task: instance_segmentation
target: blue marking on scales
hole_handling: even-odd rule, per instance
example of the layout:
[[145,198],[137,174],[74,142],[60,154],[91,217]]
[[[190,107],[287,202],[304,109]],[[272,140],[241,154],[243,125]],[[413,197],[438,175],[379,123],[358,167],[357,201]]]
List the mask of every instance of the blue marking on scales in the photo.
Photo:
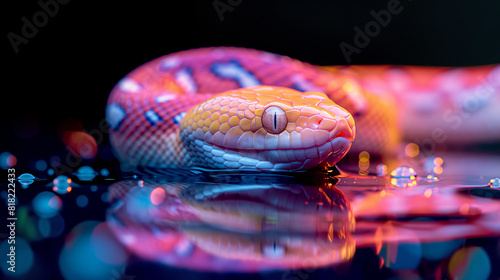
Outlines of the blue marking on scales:
[[152,110],[150,110],[145,112],[145,116],[148,121],[151,125],[155,126],[158,122],[164,120],[161,117]]
[[184,67],[177,71],[174,75],[176,82],[184,89],[186,93],[196,93],[197,89],[197,85],[192,75],[193,70],[192,69],[188,67]]
[[178,115],[174,117],[174,123],[178,125],[179,125],[179,124],[182,120],[186,114],[186,112],[183,112]]
[[248,87],[252,86],[261,85],[261,83],[253,74],[248,71],[240,64],[235,60],[231,60],[228,62],[214,62],[210,68],[213,73],[219,77],[224,78],[228,78],[238,82],[241,87]]

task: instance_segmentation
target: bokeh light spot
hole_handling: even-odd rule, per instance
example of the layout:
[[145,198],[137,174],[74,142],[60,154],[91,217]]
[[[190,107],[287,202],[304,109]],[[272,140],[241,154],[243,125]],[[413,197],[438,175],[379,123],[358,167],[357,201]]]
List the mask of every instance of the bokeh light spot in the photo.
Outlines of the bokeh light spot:
[[378,164],[376,168],[377,170],[377,175],[380,176],[386,176],[387,174],[387,165],[380,163],[382,164]]
[[66,146],[73,155],[86,159],[93,159],[97,154],[97,144],[94,138],[90,135],[82,131],[72,131],[64,133],[63,141]]
[[448,267],[448,271],[452,279],[481,280],[486,279],[490,276],[491,270],[491,265],[489,257],[487,253],[480,247],[465,247],[467,248],[462,248],[454,253],[450,260]]
[[443,170],[444,169],[440,166],[437,166],[433,168],[433,172],[436,174],[442,174]]
[[104,192],[103,194],[102,192],[101,199],[102,201],[106,203],[109,202],[109,194],[108,192]]
[[86,221],[76,225],[68,235],[64,246],[59,256],[59,267],[64,278],[68,280],[81,280],[86,279],[107,280],[111,279],[115,276],[111,272],[123,272],[126,262],[124,250],[114,239],[110,233],[100,230],[94,230],[99,227],[99,223],[95,221]]
[[158,205],[162,203],[165,198],[166,194],[164,189],[160,187],[158,187],[154,189],[153,190],[151,193],[151,201],[154,205]]
[[14,167],[17,163],[17,159],[14,155],[10,155],[7,159],[7,165],[10,167]]
[[101,168],[100,174],[105,177],[107,177],[110,173],[108,169],[107,168],[103,168],[102,170]]
[[8,152],[4,152],[0,153],[0,168],[1,168],[5,170],[10,168],[14,166],[17,162],[17,161],[16,157],[12,154]]
[[45,171],[47,169],[48,165],[46,161],[41,159],[37,161],[36,160],[35,167],[38,171]]
[[33,209],[38,216],[44,218],[50,218],[56,215],[60,210],[62,206],[62,202],[60,198],[52,192],[45,191],[38,194],[32,201]]
[[360,151],[359,158],[360,160],[363,159],[369,160],[370,158],[370,156],[368,152],[366,151],[362,151],[361,153]]
[[76,204],[80,207],[83,208],[87,206],[89,202],[89,200],[87,196],[82,194],[83,195],[79,195],[76,200]]
[[65,222],[62,216],[58,214],[53,217],[48,219],[42,218],[41,217],[38,221],[38,229],[41,235],[45,238],[51,238],[60,236],[64,230],[65,226]]
[[443,164],[443,159],[440,157],[436,157],[436,159],[435,157],[433,161],[434,163],[434,164],[439,166]]
[[123,246],[114,236],[107,223],[103,222],[96,226],[93,231],[91,237],[91,243],[95,249],[96,255],[98,259],[108,264],[121,264],[127,261],[128,254]]
[[432,189],[428,188],[430,189],[426,189],[424,193],[424,196],[428,198],[430,198],[432,195]]
[[419,146],[417,144],[413,143],[410,143],[406,145],[405,150],[405,154],[409,157],[413,157],[411,158],[418,156],[419,152]]

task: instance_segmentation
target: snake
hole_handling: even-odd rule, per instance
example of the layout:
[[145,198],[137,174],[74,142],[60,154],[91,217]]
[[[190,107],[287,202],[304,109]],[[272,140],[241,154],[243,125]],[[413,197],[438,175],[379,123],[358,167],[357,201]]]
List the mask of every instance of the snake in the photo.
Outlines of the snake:
[[495,65],[455,68],[445,67],[391,66],[318,66],[282,55],[259,50],[236,47],[207,47],[180,51],[162,56],[140,66],[121,79],[111,91],[105,110],[111,145],[123,169],[140,166],[157,167],[203,167],[201,168],[270,171],[297,171],[334,165],[347,155],[366,151],[372,154],[392,155],[404,141],[437,144],[461,144],[497,141],[500,137],[500,116],[499,109],[500,67]]

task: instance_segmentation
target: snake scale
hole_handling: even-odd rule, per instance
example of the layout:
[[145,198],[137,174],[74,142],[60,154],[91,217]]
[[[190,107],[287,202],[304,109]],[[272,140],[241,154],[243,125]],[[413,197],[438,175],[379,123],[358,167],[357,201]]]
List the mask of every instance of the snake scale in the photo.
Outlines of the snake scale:
[[116,154],[123,166],[177,167],[196,166],[213,169],[230,169],[276,171],[300,170],[333,165],[343,158],[349,150],[353,153],[364,151],[381,155],[393,153],[401,141],[427,141],[455,143],[486,142],[500,140],[500,119],[499,106],[500,67],[494,65],[465,68],[370,66],[317,66],[284,56],[257,50],[233,47],[214,47],[181,51],[155,59],[133,70],[112,89],[106,108],[106,119],[110,129],[110,140]]

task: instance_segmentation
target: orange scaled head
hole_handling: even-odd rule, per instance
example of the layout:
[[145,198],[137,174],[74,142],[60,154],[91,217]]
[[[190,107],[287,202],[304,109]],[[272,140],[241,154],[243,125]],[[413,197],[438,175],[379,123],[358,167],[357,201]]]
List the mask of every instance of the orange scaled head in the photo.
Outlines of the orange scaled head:
[[322,163],[335,164],[347,153],[355,136],[355,124],[351,114],[329,99],[325,94],[318,92],[301,92],[288,88],[269,86],[257,86],[224,92],[194,107],[187,112],[180,125],[181,140],[188,150],[193,165],[211,168],[233,168],[237,169],[278,171],[310,169]]

